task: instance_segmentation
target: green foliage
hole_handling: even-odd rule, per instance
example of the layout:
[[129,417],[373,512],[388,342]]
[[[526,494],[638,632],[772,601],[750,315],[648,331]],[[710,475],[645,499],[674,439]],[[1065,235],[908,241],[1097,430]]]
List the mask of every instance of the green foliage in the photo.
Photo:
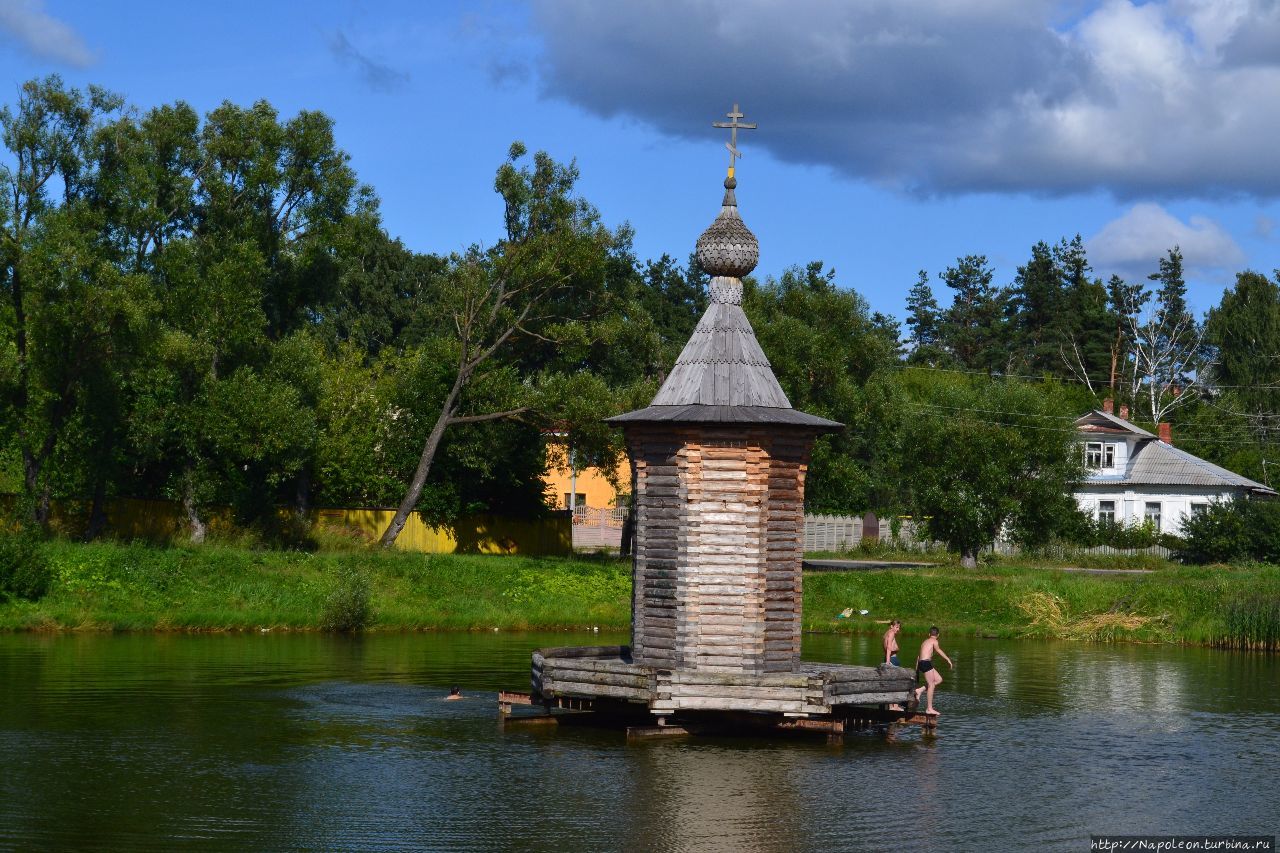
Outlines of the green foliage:
[[878,500],[883,489],[877,472],[878,444],[884,439],[876,424],[873,396],[865,386],[876,372],[894,362],[898,339],[873,321],[866,302],[858,293],[837,287],[834,271],[826,270],[820,261],[788,269],[779,280],[760,284],[747,280],[743,305],[779,381],[794,407],[847,424],[845,431],[818,439],[806,484],[807,507],[816,512],[855,512],[864,510]]
[[1280,587],[1265,595],[1233,596],[1226,605],[1223,620],[1225,628],[1220,644],[1229,648],[1272,650],[1280,650]]
[[908,483],[913,514],[924,519],[931,537],[947,542],[972,564],[980,548],[992,542],[1007,524],[1018,541],[1033,547],[1075,523],[1078,512],[1069,493],[1070,485],[1081,477],[1081,461],[1063,398],[1046,388],[1008,382],[971,384],[965,381],[926,375],[908,378],[914,400],[909,417],[903,422],[903,473]]
[[19,533],[0,533],[0,596],[10,596],[31,601],[39,601],[48,591],[53,578],[47,558],[37,539],[29,534]]
[[1250,560],[1280,564],[1280,501],[1238,500],[1214,503],[1198,515],[1191,515],[1184,520],[1181,530],[1183,543],[1179,551],[1180,558],[1193,563],[1223,563]]
[[369,624],[372,614],[370,603],[370,580],[359,568],[348,566],[342,568],[335,579],[333,587],[325,599],[320,621],[321,630],[349,633],[362,630]]

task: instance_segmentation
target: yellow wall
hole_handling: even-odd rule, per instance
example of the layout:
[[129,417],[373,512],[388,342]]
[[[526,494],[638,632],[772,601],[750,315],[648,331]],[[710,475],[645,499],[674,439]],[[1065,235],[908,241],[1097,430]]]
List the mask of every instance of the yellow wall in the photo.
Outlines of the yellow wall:
[[[578,472],[576,483],[576,490],[579,496],[578,505],[596,508],[611,508],[617,505],[618,492],[597,468],[588,468]],[[562,468],[549,468],[544,478],[556,509],[568,509],[564,498],[570,491],[571,475],[568,467]],[[623,488],[624,494],[629,493],[631,474],[629,462],[624,458],[619,461],[619,481]]]
[[[456,553],[566,555],[572,554],[572,527],[567,513],[529,521],[482,515],[465,518],[452,525],[428,526],[416,512],[410,515],[394,546],[400,550],[434,553]],[[124,540],[139,539],[164,541],[186,535],[186,525],[179,504],[168,501],[121,498],[107,501],[108,534]],[[395,513],[389,509],[315,509],[309,517],[315,527],[355,530],[373,542],[379,538]],[[73,536],[83,530],[89,503],[81,501],[55,501],[52,507],[53,524]],[[202,514],[214,534],[233,529],[230,509],[214,507],[203,510]]]

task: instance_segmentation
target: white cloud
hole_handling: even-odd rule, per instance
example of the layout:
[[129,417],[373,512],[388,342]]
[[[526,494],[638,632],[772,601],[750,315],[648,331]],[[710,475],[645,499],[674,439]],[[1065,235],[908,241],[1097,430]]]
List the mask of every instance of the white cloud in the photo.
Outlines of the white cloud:
[[46,12],[42,0],[0,0],[0,31],[6,32],[38,56],[78,67],[89,66],[95,58],[82,39],[71,27]]
[[1273,154],[1280,121],[1280,6],[1273,0],[1108,0],[1082,6],[1039,0],[871,0],[860,2],[737,0],[632,0],[624,4],[602,4],[594,0],[534,0],[533,22],[543,40],[540,78],[547,95],[568,100],[598,115],[632,115],[671,135],[707,139],[707,124],[736,99],[762,128],[746,144],[766,147],[781,160],[830,166],[846,175],[915,193],[1018,191],[1049,195],[1104,189],[1121,198],[1280,196],[1280,159]]
[[1159,259],[1175,246],[1180,247],[1187,273],[1198,276],[1208,276],[1240,268],[1245,262],[1244,252],[1230,235],[1214,221],[1206,217],[1192,215],[1185,224],[1157,204],[1139,202],[1123,215],[1107,224],[1095,235],[1085,242],[1093,268],[1105,277],[1114,273],[1131,280],[1141,279],[1158,268]]

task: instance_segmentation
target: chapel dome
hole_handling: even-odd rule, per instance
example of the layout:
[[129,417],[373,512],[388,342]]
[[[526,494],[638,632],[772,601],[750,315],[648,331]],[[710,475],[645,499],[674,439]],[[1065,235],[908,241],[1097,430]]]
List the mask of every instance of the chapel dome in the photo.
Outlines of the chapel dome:
[[721,276],[739,278],[751,272],[758,262],[759,250],[757,237],[746,227],[738,211],[734,191],[736,180],[732,177],[725,180],[726,191],[719,215],[696,241],[696,257],[703,270],[713,277]]

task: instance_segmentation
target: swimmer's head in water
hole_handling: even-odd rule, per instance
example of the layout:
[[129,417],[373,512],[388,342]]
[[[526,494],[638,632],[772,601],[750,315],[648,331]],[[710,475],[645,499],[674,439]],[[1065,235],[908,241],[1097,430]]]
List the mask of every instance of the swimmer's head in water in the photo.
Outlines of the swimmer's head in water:
[[460,696],[460,686],[453,686],[450,690],[450,696]]

